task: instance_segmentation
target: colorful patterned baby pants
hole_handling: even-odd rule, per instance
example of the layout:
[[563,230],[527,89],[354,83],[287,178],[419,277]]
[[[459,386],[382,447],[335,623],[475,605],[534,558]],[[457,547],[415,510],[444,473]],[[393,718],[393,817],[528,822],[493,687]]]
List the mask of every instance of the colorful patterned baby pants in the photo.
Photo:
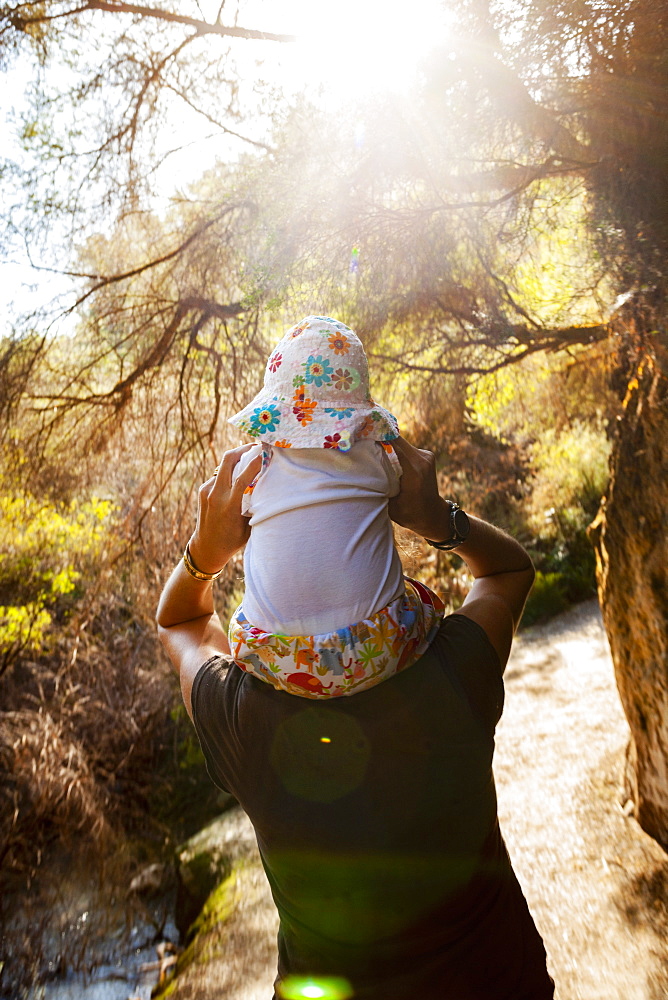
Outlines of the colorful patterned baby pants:
[[444,604],[428,587],[405,577],[405,593],[369,618],[330,633],[306,636],[290,636],[267,633],[248,622],[240,605],[231,620],[228,632],[232,658],[240,668],[281,690],[308,698],[328,698],[354,694],[374,686],[410,666],[424,653],[437,633],[444,615]]

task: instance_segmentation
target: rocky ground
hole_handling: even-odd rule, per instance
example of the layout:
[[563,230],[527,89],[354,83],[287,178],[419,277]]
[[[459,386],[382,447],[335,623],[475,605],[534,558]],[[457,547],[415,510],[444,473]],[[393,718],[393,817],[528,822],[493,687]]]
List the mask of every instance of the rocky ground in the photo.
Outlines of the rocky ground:
[[[496,770],[501,822],[513,862],[546,945],[559,1000],[666,1000],[668,996],[668,856],[625,814],[620,801],[620,774],[628,731],[616,691],[609,654],[596,601],[584,603],[547,623],[524,631],[517,642],[506,675],[506,708],[497,736]],[[275,965],[275,916],[248,822],[241,818],[234,837],[246,845],[226,886],[224,910],[232,913],[226,922],[211,921],[197,943],[195,959],[171,986],[169,997],[178,1000],[269,1000]]]

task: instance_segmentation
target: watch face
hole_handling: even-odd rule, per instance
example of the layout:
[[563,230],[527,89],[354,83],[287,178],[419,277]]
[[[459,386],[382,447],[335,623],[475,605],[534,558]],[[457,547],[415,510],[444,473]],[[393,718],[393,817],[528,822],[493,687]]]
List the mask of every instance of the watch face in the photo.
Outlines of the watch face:
[[467,537],[470,530],[470,523],[467,515],[462,509],[457,509],[453,515],[453,526],[458,537],[463,540]]

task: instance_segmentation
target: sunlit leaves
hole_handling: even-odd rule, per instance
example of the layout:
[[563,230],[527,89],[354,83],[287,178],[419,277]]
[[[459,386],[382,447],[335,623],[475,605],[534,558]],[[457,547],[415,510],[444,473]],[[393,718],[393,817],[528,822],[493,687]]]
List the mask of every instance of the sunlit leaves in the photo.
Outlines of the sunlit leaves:
[[467,406],[474,422],[501,442],[526,444],[540,439],[549,431],[559,432],[570,425],[575,417],[585,417],[603,429],[616,411],[618,404],[609,384],[610,366],[613,362],[607,350],[598,347],[590,349],[580,348],[567,357],[540,355],[490,374],[477,376],[468,383]]
[[47,644],[54,615],[65,608],[63,599],[74,593],[81,579],[81,568],[101,560],[112,520],[113,506],[109,500],[74,501],[68,505],[59,506],[28,496],[5,495],[0,497],[0,653],[0,662],[6,667],[22,650],[41,651]]

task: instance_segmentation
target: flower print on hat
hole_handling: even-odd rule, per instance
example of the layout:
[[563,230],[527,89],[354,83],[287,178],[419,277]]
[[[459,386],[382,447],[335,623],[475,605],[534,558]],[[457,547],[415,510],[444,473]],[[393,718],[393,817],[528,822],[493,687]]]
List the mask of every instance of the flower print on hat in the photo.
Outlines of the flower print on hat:
[[271,353],[266,366],[263,388],[245,408],[230,418],[230,422],[252,437],[280,447],[325,448],[346,451],[360,438],[388,441],[398,436],[397,420],[391,413],[375,403],[370,396],[367,359],[361,342],[353,330],[335,319],[324,316],[309,316],[290,328]]
[[331,381],[332,379],[332,369],[329,360],[319,355],[315,357],[311,355],[304,364],[304,379],[306,383],[313,383],[318,387]]
[[272,404],[264,407],[259,407],[255,409],[250,419],[251,424],[255,433],[263,434],[266,432],[273,432],[281,421],[281,413],[276,405]]
[[328,338],[328,345],[335,355],[344,355],[348,353],[349,349],[349,342],[345,335],[341,333],[331,333]]
[[338,419],[342,419],[348,417],[352,417],[353,413],[354,412],[352,408],[342,408],[328,407],[330,408],[325,408],[325,412],[332,415]]
[[307,398],[305,388],[301,387],[296,390],[293,400],[294,405],[292,409],[293,414],[302,426],[305,426],[313,420],[313,411],[318,406],[317,402]]
[[360,375],[354,368],[348,367],[341,367],[333,373],[332,379],[337,389],[348,392],[356,388],[360,383]]
[[350,435],[349,431],[335,432],[334,434],[325,436],[323,447],[327,449],[334,449],[342,451],[349,451],[351,446]]

